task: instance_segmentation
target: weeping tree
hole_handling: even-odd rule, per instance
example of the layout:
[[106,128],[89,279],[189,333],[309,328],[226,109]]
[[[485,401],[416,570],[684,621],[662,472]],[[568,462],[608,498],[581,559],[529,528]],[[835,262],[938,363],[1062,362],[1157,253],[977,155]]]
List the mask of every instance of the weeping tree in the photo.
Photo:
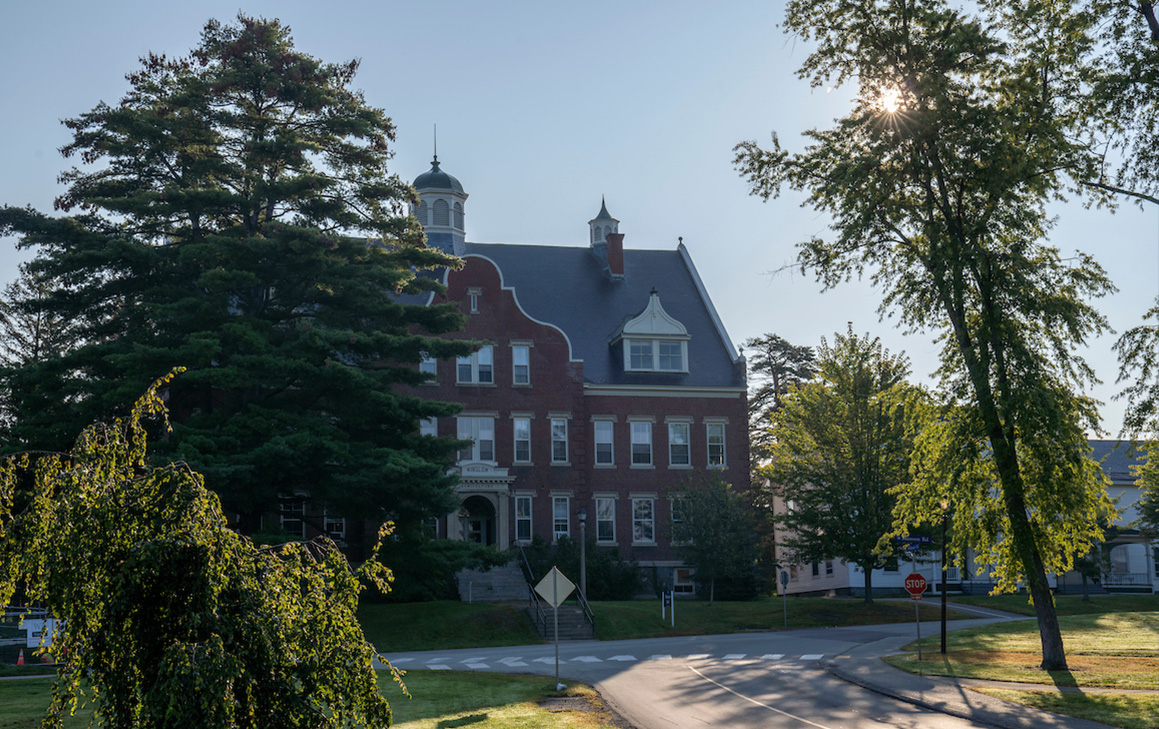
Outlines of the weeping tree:
[[952,550],[969,546],[989,556],[1000,591],[1026,585],[1038,616],[1043,669],[1065,669],[1067,660],[1046,573],[1064,571],[1103,536],[1097,520],[1109,505],[1097,464],[1091,461],[1083,427],[1098,429],[1096,403],[1082,394],[1095,375],[1074,351],[1108,325],[1088,301],[1113,289],[1093,258],[1079,252],[1065,258],[1045,241],[1051,222],[1044,206],[1071,182],[1093,177],[1098,161],[1075,132],[1083,122],[1074,92],[1082,87],[1078,64],[1084,27],[1064,4],[984,4],[975,18],[938,0],[793,1],[787,5],[786,29],[813,46],[799,73],[814,85],[851,83],[857,90],[850,112],[828,129],[809,130],[804,151],[790,152],[774,136],[770,148],[746,141],[736,147],[735,163],[755,194],[768,200],[786,187],[806,193],[808,205],[830,216],[833,234],[800,243],[797,262],[829,289],[853,276],[868,275],[882,294],[881,314],[896,316],[907,329],[932,332],[942,344],[939,394],[944,407],[918,443],[918,467],[924,475],[898,494],[899,532],[908,524],[940,520],[944,504],[988,528],[969,531],[958,518]]
[[391,709],[377,688],[374,647],[366,641],[355,615],[363,579],[387,589],[388,572],[373,558],[354,571],[328,539],[262,549],[228,528],[217,496],[205,488],[203,477],[181,461],[151,466],[147,451],[146,423],[165,425],[166,411],[160,394],[168,379],[152,386],[126,418],[88,427],[67,454],[14,454],[0,463],[0,603],[7,604],[18,587],[62,621],[49,650],[62,664],[44,726],[58,726],[79,705],[91,704],[98,724],[111,728],[195,726],[221,728],[377,727],[390,725]]

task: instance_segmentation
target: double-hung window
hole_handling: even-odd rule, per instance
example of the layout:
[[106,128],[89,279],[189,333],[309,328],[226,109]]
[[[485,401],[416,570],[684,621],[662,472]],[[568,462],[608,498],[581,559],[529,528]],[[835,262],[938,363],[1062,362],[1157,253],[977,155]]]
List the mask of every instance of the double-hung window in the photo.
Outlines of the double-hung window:
[[722,422],[711,422],[706,424],[708,462],[707,465],[713,468],[722,468],[726,466],[725,453],[725,424]]
[[419,422],[419,426],[420,435],[429,436],[438,436],[438,429],[437,418],[432,417],[424,419]]
[[593,423],[594,427],[595,451],[595,465],[600,466],[614,465],[613,431],[615,425],[609,420],[598,420]]
[[630,423],[631,429],[631,462],[633,466],[652,466],[652,423],[647,421],[634,421]]
[[288,499],[280,502],[280,525],[282,530],[291,536],[300,539],[304,538],[304,501],[300,499]]
[[553,504],[553,541],[563,537],[569,536],[569,507],[570,499],[566,496],[554,496],[552,500]]
[[568,420],[565,418],[551,418],[551,461],[555,464],[568,463]]
[[526,385],[530,384],[529,362],[529,355],[530,347],[526,345],[512,345],[512,382],[516,385]]
[[597,542],[604,543],[615,543],[615,499],[610,497],[596,497],[596,522]]
[[630,371],[659,372],[687,372],[686,359],[687,341],[682,339],[671,340],[659,339],[625,338],[624,342],[625,352],[625,368]]
[[513,425],[514,457],[513,459],[515,463],[531,463],[531,430],[530,426],[531,420],[529,417],[516,417],[512,419]]
[[419,368],[420,372],[430,376],[428,381],[433,383],[436,379],[437,375],[437,360],[431,357],[424,352],[420,361]]
[[690,454],[690,424],[686,422],[670,422],[668,426],[669,450],[669,467],[686,467],[691,465]]
[[470,355],[457,358],[457,382],[461,384],[494,384],[493,359],[493,345],[486,345]]
[[457,421],[457,434],[459,439],[472,441],[471,445],[460,451],[460,460],[492,462],[495,460],[494,441],[494,421],[493,417],[467,416],[458,416]]
[[633,506],[633,543],[651,543],[655,542],[654,525],[654,500],[650,498],[634,498],[632,502]]
[[515,498],[516,520],[516,540],[520,542],[530,542],[532,538],[532,496],[527,496],[517,495]]

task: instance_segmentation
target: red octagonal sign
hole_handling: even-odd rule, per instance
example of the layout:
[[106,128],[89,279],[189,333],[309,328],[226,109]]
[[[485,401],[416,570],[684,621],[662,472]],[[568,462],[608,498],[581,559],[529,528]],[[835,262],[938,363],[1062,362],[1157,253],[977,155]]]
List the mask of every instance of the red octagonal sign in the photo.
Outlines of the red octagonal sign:
[[925,577],[920,574],[915,572],[908,575],[905,580],[904,585],[907,592],[914,596],[919,596],[924,592],[927,586],[927,581]]

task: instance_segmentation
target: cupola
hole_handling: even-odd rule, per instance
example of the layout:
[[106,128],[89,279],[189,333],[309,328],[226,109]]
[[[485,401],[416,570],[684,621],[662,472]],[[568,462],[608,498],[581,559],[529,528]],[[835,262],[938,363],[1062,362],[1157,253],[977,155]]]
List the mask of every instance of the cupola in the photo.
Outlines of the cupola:
[[415,178],[413,185],[419,196],[419,203],[412,208],[412,213],[422,225],[431,246],[459,256],[465,254],[465,237],[464,214],[465,202],[468,196],[460,182],[453,176],[441,170],[436,154],[433,159],[431,169]]
[[607,210],[606,202],[602,197],[600,213],[589,222],[590,232],[590,246],[593,253],[604,268],[606,273],[613,279],[620,279],[624,277],[623,235],[618,232],[618,220],[610,216]]

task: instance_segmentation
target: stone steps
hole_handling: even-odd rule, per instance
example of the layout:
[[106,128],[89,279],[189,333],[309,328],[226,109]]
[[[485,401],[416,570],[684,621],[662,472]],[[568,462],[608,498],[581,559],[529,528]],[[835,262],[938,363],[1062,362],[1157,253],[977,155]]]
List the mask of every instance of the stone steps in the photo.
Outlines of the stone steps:
[[521,568],[512,564],[494,567],[487,571],[475,570],[462,570],[455,575],[461,602],[500,602],[523,601],[529,599],[528,587]]
[[[562,605],[558,610],[559,640],[591,640],[595,638],[594,627],[587,619],[582,609],[568,605]],[[553,640],[555,635],[552,611],[551,607],[545,607],[545,625],[538,624],[538,616],[534,608],[529,607],[526,611],[544,639]]]

